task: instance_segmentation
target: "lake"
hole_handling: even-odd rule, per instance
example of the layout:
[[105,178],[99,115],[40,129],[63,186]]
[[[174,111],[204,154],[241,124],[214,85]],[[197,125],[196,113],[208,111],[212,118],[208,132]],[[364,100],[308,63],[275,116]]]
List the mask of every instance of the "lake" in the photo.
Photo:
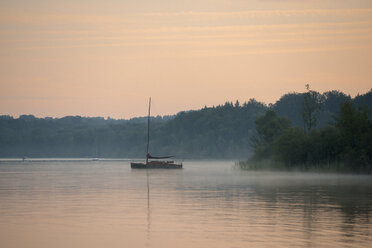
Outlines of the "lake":
[[50,160],[21,161],[3,160],[0,164],[0,247],[8,248],[81,247],[101,248],[130,247],[186,247],[330,247],[372,247],[372,176],[284,172],[256,172],[244,171],[234,168],[234,162],[194,161],[185,161],[183,170],[132,170],[128,161]]

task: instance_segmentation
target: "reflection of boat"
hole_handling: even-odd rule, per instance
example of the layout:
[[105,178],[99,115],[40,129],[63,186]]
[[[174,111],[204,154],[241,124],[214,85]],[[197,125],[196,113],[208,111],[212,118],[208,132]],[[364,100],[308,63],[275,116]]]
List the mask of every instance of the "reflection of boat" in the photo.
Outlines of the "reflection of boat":
[[147,145],[146,162],[144,163],[135,162],[131,162],[131,168],[136,169],[182,169],[182,163],[178,164],[174,163],[174,161],[161,161],[157,159],[166,159],[174,157],[172,156],[159,157],[151,156],[149,152],[149,147],[150,127],[150,115],[151,99],[150,97],[149,102],[148,118],[147,139]]

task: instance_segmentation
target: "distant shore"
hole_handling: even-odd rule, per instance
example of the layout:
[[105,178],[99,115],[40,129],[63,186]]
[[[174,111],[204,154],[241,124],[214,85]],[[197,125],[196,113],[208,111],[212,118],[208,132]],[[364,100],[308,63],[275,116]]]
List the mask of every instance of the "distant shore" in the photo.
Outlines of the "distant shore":
[[311,172],[334,173],[340,173],[367,174],[371,174],[372,172],[367,169],[362,168],[357,170],[354,170],[348,166],[344,163],[336,163],[338,162],[315,164],[303,164],[289,165],[282,162],[271,160],[260,160],[258,161],[250,159],[252,160],[239,161],[235,163],[235,167],[243,170],[254,171],[304,171]]

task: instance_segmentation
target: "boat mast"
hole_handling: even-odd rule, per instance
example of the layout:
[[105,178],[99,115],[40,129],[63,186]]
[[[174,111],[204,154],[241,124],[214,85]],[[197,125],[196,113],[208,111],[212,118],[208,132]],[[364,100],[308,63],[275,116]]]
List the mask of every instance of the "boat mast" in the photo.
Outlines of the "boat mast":
[[150,129],[150,112],[151,102],[151,98],[150,96],[149,101],[148,117],[148,121],[147,136],[147,145],[146,160],[146,164],[148,164],[149,149],[149,145]]

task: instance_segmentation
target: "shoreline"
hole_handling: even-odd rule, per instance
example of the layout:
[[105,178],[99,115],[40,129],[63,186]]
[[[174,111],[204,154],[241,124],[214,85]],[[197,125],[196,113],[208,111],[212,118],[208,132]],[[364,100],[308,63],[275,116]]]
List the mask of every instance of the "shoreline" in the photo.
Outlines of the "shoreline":
[[296,171],[303,172],[333,173],[352,174],[372,174],[372,172],[367,170],[362,169],[358,170],[354,170],[349,166],[347,164],[338,162],[313,164],[297,164],[291,165],[276,161],[272,160],[247,160],[243,161],[239,161],[235,163],[235,167],[242,170],[251,171],[285,171],[292,172]]

